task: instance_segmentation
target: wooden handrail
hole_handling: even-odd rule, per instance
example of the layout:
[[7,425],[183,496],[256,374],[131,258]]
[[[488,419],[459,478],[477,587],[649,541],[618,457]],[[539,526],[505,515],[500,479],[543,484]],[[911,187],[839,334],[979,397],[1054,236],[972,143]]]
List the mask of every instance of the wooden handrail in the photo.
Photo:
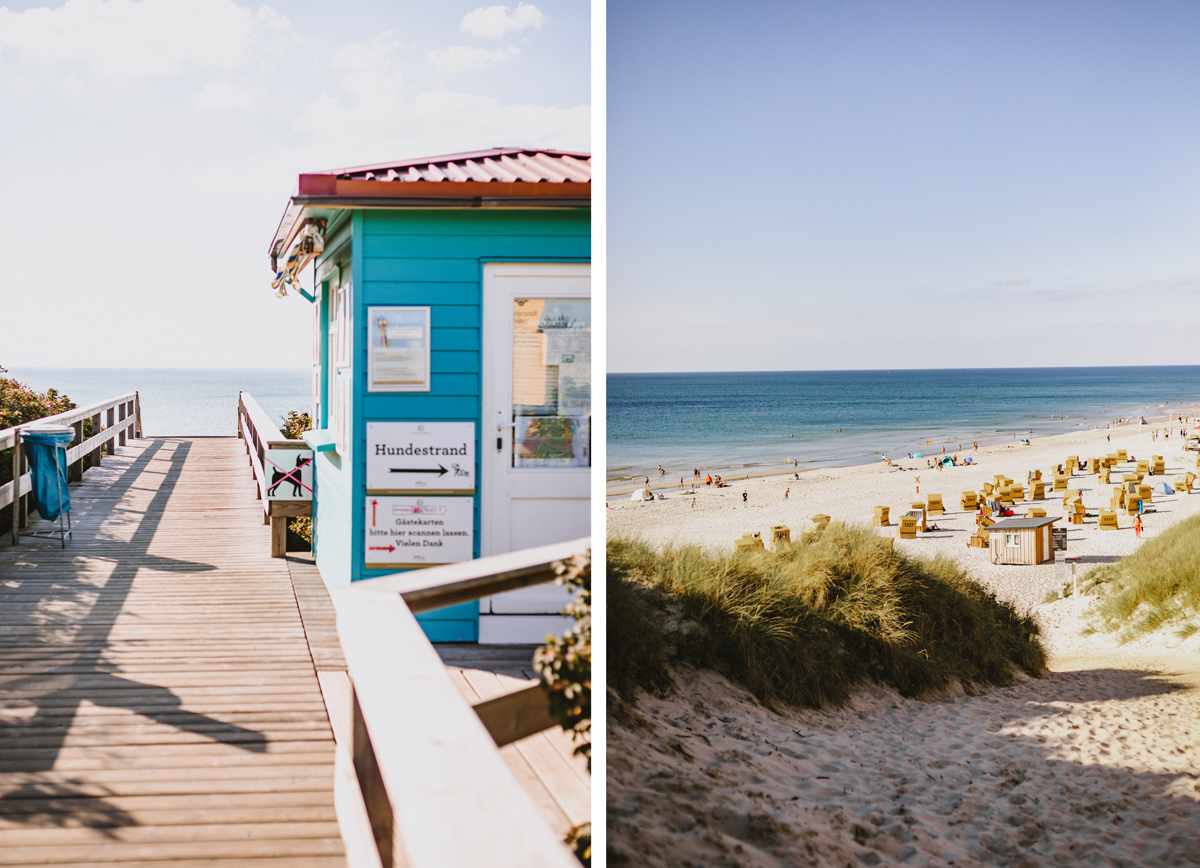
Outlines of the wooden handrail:
[[554,564],[590,549],[590,537],[429,569],[415,570],[368,579],[354,583],[354,590],[399,593],[411,612],[418,613],[554,580],[557,576]]
[[333,592],[339,636],[353,685],[355,723],[352,750],[357,778],[382,865],[415,868],[485,862],[491,866],[578,866],[572,855],[544,824],[531,800],[512,775],[496,747],[558,725],[549,714],[546,692],[536,683],[470,707],[457,688],[414,617],[412,605],[430,608],[555,579],[557,562],[590,549],[590,539],[585,539],[418,571],[363,580]]
[[[21,430],[47,424],[70,425],[76,430],[73,445],[66,450],[69,475],[80,480],[84,471],[83,455],[90,454],[94,465],[100,465],[103,452],[114,456],[116,445],[125,446],[127,437],[138,438],[142,437],[139,395],[137,391],[29,422],[0,431],[0,450],[12,449],[13,480],[0,486],[0,507],[14,505],[12,521],[12,543],[18,544],[20,529],[27,524],[28,506],[24,498],[32,489],[32,477],[19,435]],[[84,424],[89,418],[92,424],[92,436],[83,441]]]
[[269,449],[294,450],[311,450],[303,440],[287,439],[248,392],[239,392],[238,409],[238,435],[244,442],[264,512],[264,524],[271,525],[271,557],[285,557],[288,519],[300,517],[312,517],[312,494],[284,501],[271,499],[269,492],[272,483],[267,472]]

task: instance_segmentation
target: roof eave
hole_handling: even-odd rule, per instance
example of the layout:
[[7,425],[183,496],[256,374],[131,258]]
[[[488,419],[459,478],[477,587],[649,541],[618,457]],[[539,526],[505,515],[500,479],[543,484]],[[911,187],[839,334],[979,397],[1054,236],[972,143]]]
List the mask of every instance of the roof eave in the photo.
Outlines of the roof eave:
[[446,207],[467,208],[590,208],[591,183],[561,182],[439,182],[351,181],[316,175],[300,175],[300,193],[291,198],[274,236],[269,250],[273,270],[278,270],[276,259],[287,252],[303,224],[306,210],[313,208],[415,208]]

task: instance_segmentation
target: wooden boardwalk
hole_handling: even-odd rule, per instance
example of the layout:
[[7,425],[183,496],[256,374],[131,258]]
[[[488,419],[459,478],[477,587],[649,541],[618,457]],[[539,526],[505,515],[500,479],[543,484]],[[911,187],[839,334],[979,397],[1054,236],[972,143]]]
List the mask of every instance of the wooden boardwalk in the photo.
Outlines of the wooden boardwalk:
[[269,558],[269,535],[242,444],[237,438],[153,438],[134,441],[72,488],[74,537],[63,551],[56,541],[24,539],[16,548],[0,542],[0,866],[61,864],[119,866],[312,866],[345,865],[333,794],[334,742],[286,560]]

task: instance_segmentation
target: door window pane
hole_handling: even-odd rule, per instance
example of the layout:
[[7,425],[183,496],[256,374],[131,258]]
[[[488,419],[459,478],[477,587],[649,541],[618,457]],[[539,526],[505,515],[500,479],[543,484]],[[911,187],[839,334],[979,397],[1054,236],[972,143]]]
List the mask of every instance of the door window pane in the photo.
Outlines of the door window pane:
[[570,298],[520,298],[513,301],[513,467],[590,467],[590,299]]

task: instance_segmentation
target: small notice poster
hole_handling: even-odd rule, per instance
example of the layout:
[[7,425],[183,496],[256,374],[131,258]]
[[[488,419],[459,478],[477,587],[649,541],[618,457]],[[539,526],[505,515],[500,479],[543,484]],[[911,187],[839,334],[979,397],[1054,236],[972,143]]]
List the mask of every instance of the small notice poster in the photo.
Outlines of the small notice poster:
[[368,496],[366,502],[364,564],[367,569],[404,569],[441,565],[472,560],[474,547],[474,497]]
[[1067,528],[1052,528],[1052,551],[1056,552],[1060,551],[1064,552],[1067,551]]
[[430,307],[376,307],[368,307],[368,392],[430,391]]

